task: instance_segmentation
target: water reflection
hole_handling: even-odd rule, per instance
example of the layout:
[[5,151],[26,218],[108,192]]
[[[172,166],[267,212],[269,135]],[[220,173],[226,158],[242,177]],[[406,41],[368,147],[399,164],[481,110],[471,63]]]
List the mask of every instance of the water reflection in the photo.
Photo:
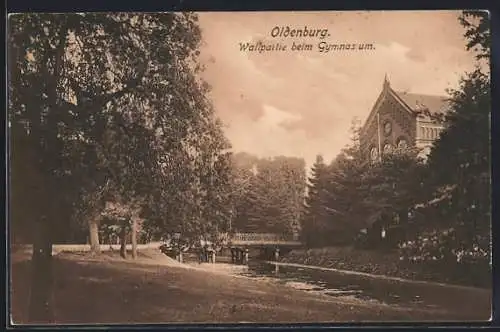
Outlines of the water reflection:
[[333,297],[346,296],[351,296],[366,301],[375,301],[390,304],[399,304],[424,306],[434,306],[431,304],[424,304],[418,292],[410,287],[400,283],[388,280],[373,279],[360,276],[343,274],[332,271],[324,271],[285,266],[281,266],[276,264],[257,261],[249,261],[248,270],[240,273],[247,276],[260,278],[265,277],[278,279],[278,282],[286,284],[295,288],[313,292],[319,292]]
[[[309,292],[316,292],[333,297],[347,297],[364,301],[384,303],[410,308],[445,310],[461,317],[483,317],[486,313],[491,314],[491,290],[470,288],[457,288],[453,286],[440,286],[429,284],[418,284],[342,273],[329,270],[319,270],[302,267],[294,267],[274,264],[250,259],[248,266],[230,264],[230,257],[218,256],[217,262],[226,268],[228,273],[240,275],[258,279],[267,279],[271,278],[277,282]],[[198,265],[197,256],[186,255],[186,261]]]

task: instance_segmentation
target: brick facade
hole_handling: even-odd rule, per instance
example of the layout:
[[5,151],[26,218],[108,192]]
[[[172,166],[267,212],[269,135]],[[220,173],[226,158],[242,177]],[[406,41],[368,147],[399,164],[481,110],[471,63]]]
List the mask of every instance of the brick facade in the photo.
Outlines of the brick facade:
[[430,146],[438,137],[443,128],[443,123],[437,121],[433,115],[445,113],[449,106],[445,97],[411,94],[403,92],[397,92],[391,88],[389,81],[385,78],[382,91],[362,128],[360,137],[362,149],[367,157],[372,160],[378,159],[380,151],[383,154],[405,146],[415,147],[421,149],[421,154],[424,158],[430,151]]

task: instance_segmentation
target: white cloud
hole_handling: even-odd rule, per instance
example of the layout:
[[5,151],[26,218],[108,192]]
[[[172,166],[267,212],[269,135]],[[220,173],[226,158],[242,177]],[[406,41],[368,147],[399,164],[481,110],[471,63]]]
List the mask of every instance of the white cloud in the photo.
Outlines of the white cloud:
[[396,42],[392,42],[387,46],[382,44],[376,45],[377,55],[378,56],[386,58],[387,57],[391,58],[391,59],[403,62],[407,62],[409,60],[407,56],[408,52],[412,49],[406,46]]
[[292,123],[301,119],[301,115],[292,114],[281,110],[275,107],[270,105],[264,104],[263,106],[264,114],[259,120],[259,124],[266,126],[272,126],[270,127],[277,126],[283,124],[288,124]]

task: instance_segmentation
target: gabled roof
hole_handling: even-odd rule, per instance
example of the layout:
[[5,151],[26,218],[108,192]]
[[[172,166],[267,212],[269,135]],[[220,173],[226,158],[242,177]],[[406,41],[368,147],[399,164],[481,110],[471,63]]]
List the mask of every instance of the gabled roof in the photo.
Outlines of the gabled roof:
[[364,124],[362,128],[365,128],[370,123],[378,109],[381,101],[388,95],[392,96],[405,107],[408,112],[415,115],[419,114],[426,118],[430,115],[433,115],[447,112],[450,106],[450,103],[447,97],[442,96],[421,94],[397,91],[392,88],[386,74],[383,84],[383,88],[380,94]]
[[395,91],[393,90],[398,97],[412,110],[418,113],[425,110],[432,114],[445,113],[449,110],[450,104],[448,98],[443,96],[430,95],[410,93],[406,92]]

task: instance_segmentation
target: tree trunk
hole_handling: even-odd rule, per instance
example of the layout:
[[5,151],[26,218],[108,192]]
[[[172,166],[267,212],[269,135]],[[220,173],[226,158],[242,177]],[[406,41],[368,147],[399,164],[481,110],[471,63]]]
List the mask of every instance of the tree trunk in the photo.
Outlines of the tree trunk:
[[90,246],[91,254],[94,255],[100,254],[100,245],[98,229],[99,228],[98,221],[93,218],[89,219],[89,230]]
[[135,259],[137,258],[137,218],[133,217],[135,218],[132,218],[131,233],[132,255],[132,258]]
[[53,311],[51,298],[52,294],[53,279],[52,270],[52,249],[51,228],[47,219],[36,222],[34,229],[35,233],[34,238],[32,260],[32,275],[29,305],[29,319],[30,323],[53,323]]
[[126,244],[127,240],[127,236],[126,227],[122,227],[120,235],[120,254],[122,258],[126,259],[127,257]]

